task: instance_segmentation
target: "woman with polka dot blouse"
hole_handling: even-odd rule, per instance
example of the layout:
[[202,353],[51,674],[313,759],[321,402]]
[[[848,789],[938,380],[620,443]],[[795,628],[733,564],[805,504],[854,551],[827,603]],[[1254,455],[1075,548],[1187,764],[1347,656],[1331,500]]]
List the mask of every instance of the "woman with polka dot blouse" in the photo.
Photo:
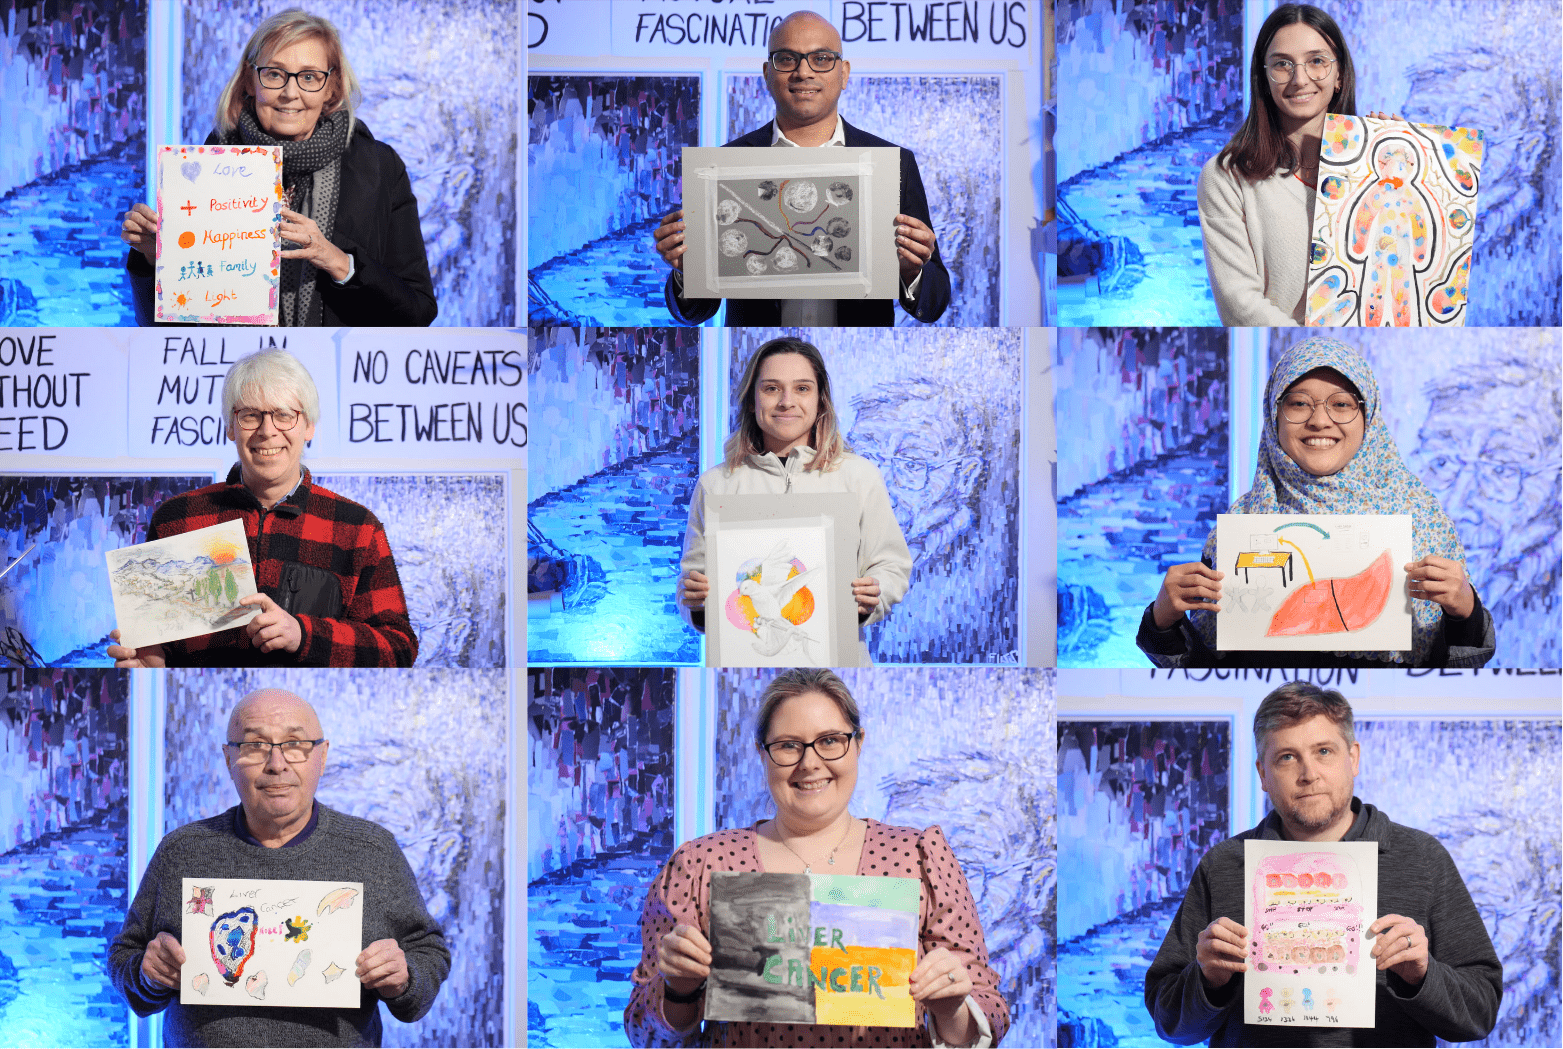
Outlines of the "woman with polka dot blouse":
[[[767,688],[754,732],[758,756],[765,764],[777,815],[750,828],[721,831],[688,842],[679,848],[648,889],[641,924],[643,956],[633,976],[634,990],[624,1016],[630,1043],[640,1046],[994,1046],[1009,1027],[1008,1007],[998,991],[972,894],[956,859],[938,826],[920,831],[853,817],[848,810],[865,736],[856,703],[840,678],[828,669],[783,671]],[[854,873],[860,876],[911,877],[922,881],[919,960],[908,981],[919,1021],[912,1029],[745,1022],[701,1022],[705,984],[710,971],[709,888],[712,871],[767,873]]]

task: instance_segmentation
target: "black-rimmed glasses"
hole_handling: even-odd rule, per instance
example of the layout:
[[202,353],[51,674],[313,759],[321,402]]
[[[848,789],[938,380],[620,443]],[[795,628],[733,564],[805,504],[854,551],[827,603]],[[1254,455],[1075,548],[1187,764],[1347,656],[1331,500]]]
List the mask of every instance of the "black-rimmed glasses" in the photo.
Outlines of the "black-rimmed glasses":
[[800,763],[808,749],[812,748],[821,759],[828,761],[837,760],[845,756],[856,733],[829,733],[807,743],[795,740],[782,740],[767,744],[764,748],[772,762],[779,766],[790,767]]
[[778,50],[769,53],[768,59],[772,67],[779,72],[791,72],[797,69],[800,62],[806,57],[809,66],[814,72],[830,72],[842,56],[838,52],[823,50],[809,52],[806,56],[797,52],[788,50]]
[[268,762],[273,748],[281,748],[285,760],[290,763],[301,763],[308,760],[315,746],[326,741],[323,738],[313,740],[288,740],[277,743],[256,740],[248,741],[226,741],[225,746],[234,748],[237,752],[237,763],[241,765],[260,765]]
[[310,93],[316,93],[324,89],[333,70],[324,71],[307,69],[292,73],[278,67],[255,67],[261,85],[272,90],[280,89],[286,85],[289,79],[294,79],[301,90]]
[[270,415],[276,429],[280,431],[289,431],[297,425],[302,413],[288,409],[270,410],[236,409],[234,413],[236,423],[239,429],[247,431],[258,429],[264,416]]
[[[1277,58],[1267,63],[1266,68],[1270,81],[1277,84],[1289,83],[1293,78],[1296,64],[1287,59]],[[1331,67],[1337,59],[1320,55],[1312,55],[1301,64],[1312,81],[1322,81],[1329,73]]]
[[1336,423],[1345,424],[1356,419],[1360,411],[1360,401],[1346,394],[1335,394],[1320,402],[1299,394],[1287,394],[1280,400],[1281,415],[1289,422],[1296,424],[1307,423],[1313,416],[1318,406],[1323,405],[1329,418]]

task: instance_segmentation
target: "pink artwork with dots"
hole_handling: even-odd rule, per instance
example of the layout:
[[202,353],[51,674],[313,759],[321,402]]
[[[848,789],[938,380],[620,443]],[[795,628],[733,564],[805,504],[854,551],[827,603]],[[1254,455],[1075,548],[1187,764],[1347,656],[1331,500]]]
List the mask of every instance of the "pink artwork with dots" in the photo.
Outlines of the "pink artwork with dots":
[[1484,139],[1482,130],[1328,113],[1322,135],[1318,186],[1315,191],[1307,299],[1307,324],[1323,326],[1464,326]]
[[1373,1026],[1375,971],[1366,930],[1377,915],[1377,855],[1375,843],[1298,843],[1282,841],[1246,841],[1245,846],[1245,926],[1249,932],[1249,958],[1244,990],[1246,1023],[1324,1027]]

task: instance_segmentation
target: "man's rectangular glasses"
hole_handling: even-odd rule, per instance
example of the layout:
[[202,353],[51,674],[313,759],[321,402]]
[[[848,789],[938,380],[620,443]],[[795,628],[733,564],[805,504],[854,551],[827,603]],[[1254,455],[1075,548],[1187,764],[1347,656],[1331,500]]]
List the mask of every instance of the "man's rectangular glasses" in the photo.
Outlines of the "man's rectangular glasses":
[[837,52],[826,50],[810,52],[805,56],[797,52],[788,50],[778,50],[769,53],[768,59],[772,67],[779,72],[792,72],[798,68],[800,62],[806,57],[810,68],[816,72],[830,72],[842,55]]
[[287,409],[265,411],[249,409],[236,409],[234,414],[239,429],[249,431],[258,429],[264,416],[270,415],[276,429],[280,431],[290,431],[297,423],[302,413]]
[[241,765],[258,765],[268,763],[272,748],[281,748],[286,761],[290,763],[301,763],[308,760],[316,744],[325,742],[324,738],[314,740],[288,740],[278,743],[254,740],[250,741],[226,741],[225,746],[235,748],[237,752],[237,763]]

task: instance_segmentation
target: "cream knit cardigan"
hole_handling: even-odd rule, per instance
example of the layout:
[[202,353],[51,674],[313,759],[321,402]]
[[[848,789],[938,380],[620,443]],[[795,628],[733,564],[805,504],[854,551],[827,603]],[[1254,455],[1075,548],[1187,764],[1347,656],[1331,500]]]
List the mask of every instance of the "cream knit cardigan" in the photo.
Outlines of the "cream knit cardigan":
[[1222,324],[1228,326],[1296,326],[1304,323],[1314,192],[1293,175],[1278,171],[1273,177],[1252,183],[1233,170],[1218,165],[1214,156],[1202,169],[1198,187],[1198,202],[1208,275]]

